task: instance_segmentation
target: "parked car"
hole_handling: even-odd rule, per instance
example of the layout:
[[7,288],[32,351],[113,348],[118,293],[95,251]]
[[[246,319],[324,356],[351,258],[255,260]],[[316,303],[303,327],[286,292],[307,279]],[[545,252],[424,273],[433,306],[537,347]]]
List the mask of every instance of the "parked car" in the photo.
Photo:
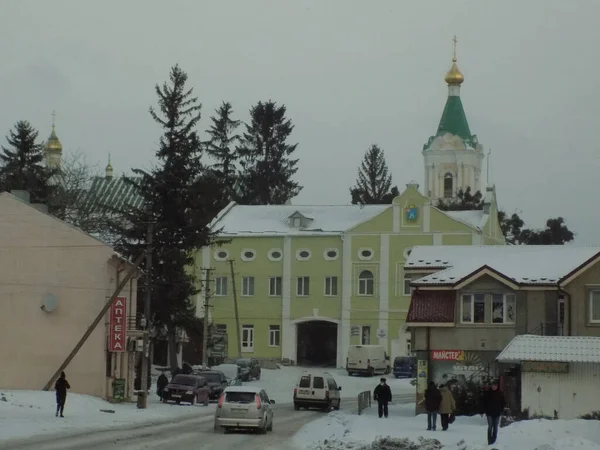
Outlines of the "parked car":
[[212,370],[197,370],[194,372],[206,380],[210,389],[210,393],[209,395],[211,400],[217,400],[224,390],[229,384],[228,380],[222,371]]
[[401,357],[397,357],[394,359],[393,370],[393,375],[397,378],[415,378],[416,376],[417,364],[415,356],[403,356]]
[[198,398],[198,396],[202,397],[202,395],[207,389],[207,380],[200,376],[180,374],[174,377],[168,385],[164,388],[163,393],[162,400],[165,404],[170,401],[174,401],[178,404],[184,402],[194,405]]
[[340,394],[341,386],[338,386],[335,380],[331,374],[327,372],[314,372],[306,371],[301,375],[296,384],[293,395],[294,408],[298,411],[301,407],[308,408],[318,408],[328,412],[332,409],[339,410],[341,401]]
[[230,385],[234,384],[237,380],[241,381],[242,368],[235,364],[221,364],[214,366],[209,370],[214,370],[222,372],[226,377]]
[[238,358],[235,362],[242,370],[242,381],[260,380],[261,376],[261,368],[259,363],[256,359],[252,358]]
[[274,410],[273,406],[276,401],[270,400],[265,390],[259,387],[251,385],[245,385],[243,386],[233,386],[227,387],[221,395],[218,404],[215,415],[214,430],[216,432],[226,431],[230,429],[257,429],[262,435],[273,430]]
[[349,375],[360,374],[365,374],[372,377],[376,374],[388,374],[391,370],[389,358],[383,346],[379,345],[354,345],[349,347],[346,362],[346,369]]

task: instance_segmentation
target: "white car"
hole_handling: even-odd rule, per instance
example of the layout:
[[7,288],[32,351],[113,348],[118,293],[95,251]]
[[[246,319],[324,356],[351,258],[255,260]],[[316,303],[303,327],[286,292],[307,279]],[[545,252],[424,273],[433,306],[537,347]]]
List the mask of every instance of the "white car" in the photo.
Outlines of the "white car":
[[316,372],[306,371],[299,378],[294,389],[293,399],[295,411],[301,408],[318,408],[328,412],[332,409],[339,410],[341,401],[340,394],[341,386],[338,386],[335,380],[331,374],[327,372]]
[[226,388],[219,399],[215,415],[214,430],[216,432],[226,431],[230,429],[251,429],[258,430],[261,434],[265,434],[269,431],[273,431],[274,409],[275,400],[270,400],[265,390],[259,387],[251,385],[245,385],[243,386],[230,386]]

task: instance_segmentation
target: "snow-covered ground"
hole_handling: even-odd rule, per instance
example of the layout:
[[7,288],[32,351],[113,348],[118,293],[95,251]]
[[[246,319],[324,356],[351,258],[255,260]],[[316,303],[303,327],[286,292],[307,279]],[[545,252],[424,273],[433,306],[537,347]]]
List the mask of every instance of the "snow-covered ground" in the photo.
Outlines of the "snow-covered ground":
[[[426,431],[426,415],[414,416],[414,404],[410,405],[391,405],[389,419],[379,419],[375,409],[368,410],[361,416],[340,412],[333,412],[304,426],[294,437],[293,442],[297,448],[314,450],[323,449],[376,449],[370,445],[377,437],[388,437],[407,438],[417,443],[420,437],[438,440],[443,446],[421,446],[422,450],[439,448],[461,450],[480,450],[487,449],[510,450],[600,450],[600,421],[574,420],[536,420],[517,422],[508,427],[500,429],[497,443],[493,446],[487,446],[487,422],[479,416],[469,417],[458,417],[447,431],[441,431],[438,416],[438,431]],[[388,446],[384,448],[409,448]]]
[[[300,375],[308,369],[294,366],[280,366],[280,369],[274,370],[261,369],[261,380],[253,381],[249,383],[263,387],[266,391],[270,398],[274,399],[278,403],[291,403],[293,396],[293,389]],[[342,387],[340,394],[342,398],[356,398],[360,392],[367,390],[372,391],[379,382],[381,376],[367,377],[348,376],[344,370],[338,369],[328,369],[327,371],[332,374],[338,385]],[[415,394],[415,387],[411,385],[409,379],[396,379],[391,375],[387,375],[386,379],[392,390],[392,394],[400,395]]]

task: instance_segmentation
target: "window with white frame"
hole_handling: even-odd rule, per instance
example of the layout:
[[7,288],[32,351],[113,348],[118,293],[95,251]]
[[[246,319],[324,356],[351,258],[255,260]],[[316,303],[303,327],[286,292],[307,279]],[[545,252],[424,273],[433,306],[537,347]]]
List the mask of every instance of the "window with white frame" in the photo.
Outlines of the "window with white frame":
[[485,294],[481,293],[482,294],[463,294],[461,297],[461,323],[473,323],[477,324],[481,323],[485,323]]
[[491,309],[492,323],[497,324],[515,324],[515,294],[499,294],[493,293],[492,298]]
[[220,276],[215,278],[215,296],[226,296],[227,294],[227,277]]
[[243,352],[254,352],[254,325],[242,325],[242,333],[241,346]]
[[253,296],[254,294],[254,277],[248,276],[246,277],[242,277],[242,296]]
[[359,275],[359,295],[366,296],[370,296],[374,295],[374,277],[372,272],[368,270],[362,270]]
[[270,325],[269,328],[269,346],[272,347],[279,347],[280,345],[280,326],[278,325]]
[[403,281],[403,295],[406,296],[410,296],[412,293],[412,289],[410,285],[411,281],[410,275],[404,274]]
[[590,313],[590,322],[596,323],[600,323],[600,289],[590,291],[590,307],[589,305]]
[[337,296],[338,294],[338,277],[336,276],[332,276],[330,277],[325,277],[325,281],[324,292],[325,296]]
[[269,280],[269,296],[281,296],[282,294],[282,277],[270,277]]
[[309,281],[309,277],[305,276],[307,277],[298,277],[297,280],[297,296],[308,296],[309,294],[309,287],[310,283]]

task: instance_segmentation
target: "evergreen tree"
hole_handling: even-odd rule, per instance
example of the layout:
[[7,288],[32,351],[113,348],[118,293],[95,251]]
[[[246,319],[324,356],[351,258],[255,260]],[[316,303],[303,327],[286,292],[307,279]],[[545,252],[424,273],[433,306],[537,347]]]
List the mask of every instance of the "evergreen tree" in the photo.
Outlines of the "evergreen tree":
[[227,102],[224,102],[216,111],[216,115],[211,117],[212,125],[206,132],[211,138],[206,144],[206,151],[215,161],[212,167],[212,172],[216,181],[221,187],[220,191],[223,195],[219,202],[219,209],[225,207],[230,201],[236,197],[234,189],[237,179],[237,171],[236,164],[238,156],[235,146],[239,142],[240,136],[234,133],[242,121],[232,119],[233,110],[231,104]]
[[290,119],[286,119],[286,109],[284,105],[278,106],[275,102],[269,101],[265,103],[259,102],[250,109],[251,121],[246,126],[246,130],[237,149],[240,160],[241,170],[239,176],[240,203],[252,205],[272,205],[285,204],[299,193],[303,187],[291,179],[298,169],[297,164],[298,160],[290,157],[296,149],[298,144],[287,144],[294,127]]
[[450,211],[480,210],[483,209],[483,201],[481,192],[479,190],[474,194],[471,193],[471,188],[467,186],[466,190],[460,189],[457,194],[457,198],[453,200],[449,200],[439,199],[437,207],[440,209]]
[[166,330],[171,356],[170,366],[174,370],[177,366],[176,336],[178,330],[186,330],[190,335],[201,332],[202,323],[195,315],[195,305],[191,300],[197,292],[195,271],[190,271],[189,267],[193,266],[195,250],[211,243],[213,235],[207,226],[214,214],[216,192],[207,173],[211,171],[201,163],[202,144],[196,131],[196,127],[201,117],[201,107],[196,97],[192,97],[193,89],[186,88],[187,74],[177,65],[171,69],[169,82],[155,88],[158,98],[158,109],[150,108],[151,117],[164,129],[157,154],[158,165],[149,171],[133,169],[138,178],[128,180],[138,191],[144,200],[144,208],[130,211],[125,218],[130,226],[124,228],[119,220],[111,223],[123,235],[118,244],[119,250],[132,257],[143,252],[146,244],[148,223],[154,223],[153,241],[152,294],[152,315],[150,322],[156,330]]
[[392,187],[392,177],[389,171],[385,158],[384,151],[374,143],[366,152],[362,162],[358,170],[358,178],[354,187],[350,188],[350,191],[353,204],[391,204],[394,197],[399,196],[399,191],[396,186]]
[[45,157],[43,145],[36,143],[38,133],[28,121],[22,120],[16,123],[14,130],[10,130],[6,138],[10,147],[9,148],[2,146],[2,152],[0,156],[0,191],[24,190],[29,192],[32,203],[42,203],[48,205],[52,212],[52,201],[53,187],[50,181],[56,171],[49,169],[45,166]]

